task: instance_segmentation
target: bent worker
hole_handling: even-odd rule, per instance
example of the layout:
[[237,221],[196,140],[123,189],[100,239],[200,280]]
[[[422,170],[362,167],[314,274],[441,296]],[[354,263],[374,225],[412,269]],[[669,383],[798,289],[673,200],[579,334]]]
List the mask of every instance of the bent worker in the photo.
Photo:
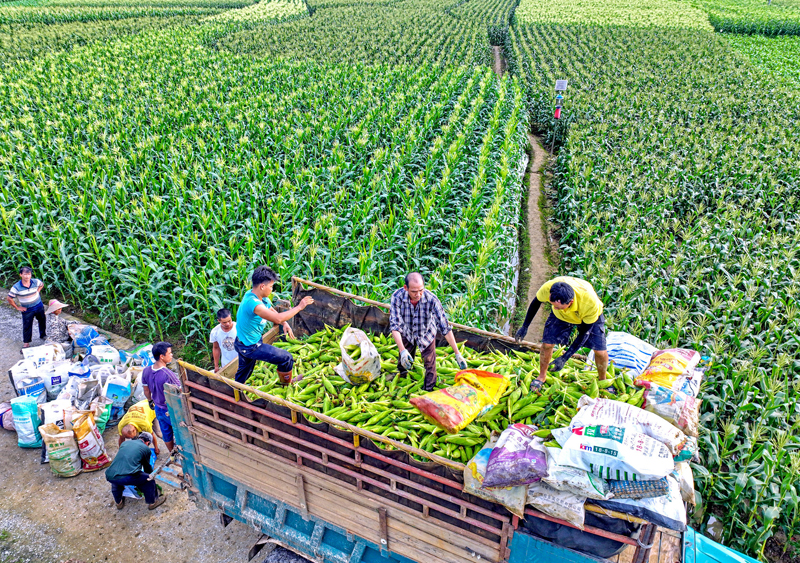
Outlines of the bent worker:
[[44,344],[59,344],[64,351],[66,359],[72,359],[74,348],[72,339],[69,333],[69,325],[77,323],[77,321],[66,321],[60,312],[68,305],[55,299],[51,299],[45,312],[46,317],[47,337]]
[[390,304],[390,330],[400,352],[398,367],[398,377],[405,377],[412,366],[417,348],[419,348],[425,369],[424,391],[432,391],[437,381],[436,364],[436,334],[443,335],[455,354],[455,359],[460,369],[467,369],[467,363],[459,351],[451,328],[439,299],[424,287],[424,279],[420,273],[412,272],[405,276],[404,286],[393,293]]
[[263,333],[267,321],[282,326],[288,337],[293,338],[293,333],[288,321],[314,301],[311,296],[304,297],[298,305],[282,313],[277,312],[269,299],[278,276],[271,268],[263,265],[256,268],[251,276],[252,288],[244,297],[237,311],[236,324],[236,335],[234,347],[238,355],[238,367],[235,377],[236,381],[243,384],[248,380],[253,371],[257,361],[263,361],[276,365],[280,383],[285,386],[291,384],[294,359],[289,352],[262,342]]
[[[605,379],[608,362],[603,311],[603,304],[590,283],[584,280],[566,276],[556,278],[545,283],[537,292],[528,309],[524,323],[515,336],[518,342],[524,338],[533,319],[542,303],[549,302],[553,309],[546,321],[540,356],[540,370],[539,377],[531,383],[531,390],[538,392],[545,382],[547,371],[558,372],[563,368],[569,358],[579,349],[586,346],[594,351],[599,380]],[[573,331],[577,326],[577,335],[565,353],[551,363],[553,347],[557,345],[568,345]]]
[[144,393],[146,398],[153,401],[154,405],[155,415],[162,433],[162,438],[169,452],[172,452],[174,445],[174,434],[165,398],[164,385],[169,384],[181,388],[181,382],[177,375],[165,366],[173,360],[172,346],[167,342],[159,342],[152,346],[152,353],[156,363],[143,369],[141,379]]
[[[119,440],[118,442],[120,446],[124,440],[134,438],[140,433],[145,432],[155,435],[156,413],[151,407],[148,400],[143,400],[132,405],[118,423]],[[153,439],[154,452],[158,456],[160,453],[157,440]]]
[[111,485],[112,493],[117,509],[123,509],[125,501],[123,494],[125,486],[134,486],[141,490],[148,505],[148,509],[153,510],[165,502],[166,496],[158,493],[155,481],[148,480],[152,472],[150,444],[154,441],[151,434],[141,433],[134,439],[124,441],[120,446],[118,451],[111,464],[106,470],[106,479]]

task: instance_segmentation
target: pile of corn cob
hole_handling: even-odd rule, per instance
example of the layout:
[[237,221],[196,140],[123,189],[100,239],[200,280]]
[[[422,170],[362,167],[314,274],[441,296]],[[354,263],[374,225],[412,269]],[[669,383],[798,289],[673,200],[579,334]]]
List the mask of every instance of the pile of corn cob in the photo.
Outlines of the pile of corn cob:
[[[424,371],[418,357],[407,378],[396,377],[399,352],[391,337],[386,335],[369,335],[381,356],[382,375],[370,384],[352,386],[334,373],[334,367],[341,362],[340,340],[345,327],[339,329],[327,328],[303,340],[280,341],[273,344],[292,353],[295,359],[295,377],[302,375],[302,380],[287,387],[280,387],[276,371],[272,365],[259,362],[247,385],[336,419],[455,461],[466,462],[476,453],[494,431],[500,432],[512,423],[534,424],[545,430],[569,424],[581,396],[604,397],[642,406],[644,389],[634,388],[629,375],[610,370],[608,379],[598,382],[596,371],[587,369],[583,362],[572,358],[558,374],[549,374],[540,395],[529,391],[531,381],[539,374],[539,358],[537,353],[513,351],[509,355],[498,352],[477,352],[459,343],[459,348],[469,367],[505,375],[510,379],[510,385],[497,405],[456,434],[448,434],[428,421],[408,400],[422,394]],[[452,348],[437,348],[437,388],[451,386],[458,370]],[[310,422],[320,422],[310,416]],[[258,397],[247,393],[252,400]],[[613,385],[616,395],[609,390]],[[383,443],[377,446],[391,448]]]

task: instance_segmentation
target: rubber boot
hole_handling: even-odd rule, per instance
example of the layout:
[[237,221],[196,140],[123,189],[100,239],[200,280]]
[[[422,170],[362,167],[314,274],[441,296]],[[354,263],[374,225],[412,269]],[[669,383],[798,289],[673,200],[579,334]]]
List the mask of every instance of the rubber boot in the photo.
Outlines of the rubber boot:
[[279,370],[278,375],[280,380],[280,384],[284,386],[288,386],[292,381],[292,371],[286,372],[280,372]]

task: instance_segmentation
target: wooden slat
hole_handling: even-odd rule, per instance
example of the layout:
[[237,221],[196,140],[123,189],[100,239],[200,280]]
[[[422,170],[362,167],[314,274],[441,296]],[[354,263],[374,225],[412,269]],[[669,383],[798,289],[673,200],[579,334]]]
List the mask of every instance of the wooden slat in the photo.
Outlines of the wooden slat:
[[363,429],[335,419],[324,414],[290,402],[280,397],[274,396],[247,385],[241,384],[233,380],[222,377],[215,373],[203,369],[183,361],[179,359],[178,364],[185,369],[191,370],[205,377],[223,382],[235,390],[246,391],[270,402],[289,408],[292,414],[292,421],[296,421],[296,413],[299,412],[316,418],[323,422],[331,424],[355,434],[359,434],[376,442],[388,444],[400,450],[426,458],[457,471],[463,472],[465,465],[409,445]]
[[[443,563],[474,563],[479,558],[469,556],[469,550],[481,554],[480,560],[497,561],[498,550],[489,550],[485,547],[476,546],[468,547],[472,543],[457,534],[452,534],[449,541],[425,533],[403,521],[402,516],[408,516],[400,510],[392,509],[387,520],[388,532],[393,552],[406,556],[418,561],[439,561]],[[349,498],[336,494],[342,490],[333,491],[321,486],[314,478],[308,478],[305,491],[310,514],[324,519],[376,544],[380,543],[378,509],[381,505],[365,497]],[[259,469],[231,458],[220,456],[203,446],[204,453],[201,458],[206,466],[225,475],[235,475],[237,479],[255,491],[271,496],[297,507],[298,503],[297,493],[291,494],[290,477],[272,468],[263,467]],[[271,479],[263,479],[266,474]]]
[[[330,490],[337,495],[349,496],[353,498],[362,499],[368,496],[378,503],[374,506],[394,506],[409,515],[400,517],[406,522],[417,526],[427,534],[436,535],[444,539],[451,539],[454,534],[491,548],[496,548],[497,542],[432,518],[427,518],[418,512],[410,508],[393,502],[367,491],[357,491],[350,486],[334,478],[314,472],[313,478],[320,480],[321,485]],[[198,443],[202,442],[204,447],[214,452],[221,458],[231,458],[237,463],[244,464],[263,474],[264,467],[270,467],[270,478],[283,481],[281,486],[291,491],[294,486],[294,475],[297,470],[294,465],[287,465],[284,459],[274,458],[268,454],[249,455],[253,452],[241,451],[240,445],[217,444],[202,435],[198,435]],[[313,470],[305,467],[304,472],[308,477]]]
[[[352,434],[352,440],[342,440],[326,432],[319,431],[309,426],[302,425],[298,428],[305,434],[318,437],[337,445],[356,450],[356,462],[360,462],[361,454],[378,459],[386,457],[382,454],[361,448],[358,434]],[[244,402],[236,403],[228,396],[188,380],[184,383],[191,389],[197,389],[209,395],[223,399],[234,405],[265,417],[289,425],[289,420],[271,411]],[[462,484],[451,479],[425,471],[425,479],[459,490],[463,489]],[[403,462],[390,460],[394,466],[414,472],[421,471]],[[498,516],[496,512],[477,507],[471,507],[471,509],[491,517]],[[219,409],[231,412],[224,408],[214,405],[212,411],[218,416]],[[267,430],[272,431],[273,426],[266,426]],[[505,514],[498,519],[505,520]],[[190,398],[194,402],[199,402],[194,398]],[[213,404],[205,402],[205,405]]]
[[[338,481],[303,470],[305,478],[305,491],[309,513],[324,518],[376,543],[380,543],[377,508],[391,506],[388,520],[389,536],[392,541],[392,552],[397,547],[395,534],[400,533],[409,539],[432,547],[431,556],[442,550],[461,560],[469,561],[468,550],[478,553],[483,559],[496,560],[499,553],[499,544],[456,528],[450,530],[440,522],[426,518],[412,510],[381,499],[374,499],[365,491],[348,490]],[[199,435],[198,444],[203,463],[225,474],[234,475],[241,480],[248,478],[246,484],[252,488],[296,506],[300,503],[296,493],[295,476],[298,470],[295,466],[278,462],[265,456],[250,456],[248,452],[240,452],[238,446],[232,445],[228,450]],[[350,528],[340,522],[349,522]],[[320,511],[328,512],[323,516]]]
[[[288,434],[274,427],[268,426],[202,400],[190,397],[190,401],[210,409],[215,413],[239,420],[248,425],[261,429],[264,435],[238,426],[231,426],[220,420],[218,416],[214,416],[213,420],[219,424],[230,427],[256,439],[268,441],[265,437],[268,433],[278,436],[290,441],[295,445],[299,444],[316,451],[321,452],[321,456],[337,459],[347,464],[354,464],[356,460],[345,455],[339,454],[326,448]],[[492,511],[430,488],[421,483],[413,482],[370,465],[361,467],[370,472],[395,481],[454,504],[458,504],[465,508],[505,523],[509,519]],[[204,425],[203,421],[198,419],[212,420],[207,413],[193,410],[194,420],[200,425]],[[272,443],[277,447],[281,447],[296,454],[297,450],[290,446],[278,443]],[[323,462],[320,458],[310,456],[314,461]],[[453,483],[447,485],[454,488],[459,485]],[[351,444],[346,444],[349,448]]]
[[[495,333],[457,323],[449,322],[450,326],[456,329],[468,332],[514,345],[530,349],[537,352],[541,351],[541,345],[525,341],[517,342],[513,337],[499,333]],[[305,285],[344,297],[388,310],[390,308],[389,304],[384,303],[333,288],[297,277],[292,277],[293,282],[299,283]],[[579,354],[574,354],[573,358],[585,361],[587,356]]]
[[[494,526],[467,516],[463,504],[460,513],[446,507],[422,499],[412,491],[401,490],[393,488],[387,492],[422,505],[430,505],[435,510],[441,513],[460,520],[473,526],[494,534],[500,534],[501,530]],[[371,476],[356,472],[344,466],[338,466],[336,470],[353,478],[387,491],[386,484]],[[297,457],[296,464],[302,464],[302,458],[307,458],[316,463],[320,463],[319,459],[308,455],[300,450],[284,444],[280,444],[280,449],[293,454]],[[240,441],[235,443],[241,445],[248,451],[253,452],[257,455],[269,455],[264,449],[244,441]],[[207,428],[208,432],[219,436],[223,439],[230,441],[230,436],[212,428]],[[337,481],[341,487],[345,484],[341,481]],[[409,482],[411,487],[415,486],[413,482]],[[492,518],[498,519],[493,513]],[[248,432],[242,428],[242,433]],[[458,530],[467,533],[462,528]],[[225,424],[223,420],[218,424]],[[440,525],[446,525],[442,521]],[[260,439],[259,435],[255,437]]]
[[[659,527],[657,532],[653,547],[650,552],[649,563],[680,563],[682,555],[682,542],[679,532],[670,531]],[[636,546],[629,546],[617,556],[617,563],[632,563],[636,550]]]

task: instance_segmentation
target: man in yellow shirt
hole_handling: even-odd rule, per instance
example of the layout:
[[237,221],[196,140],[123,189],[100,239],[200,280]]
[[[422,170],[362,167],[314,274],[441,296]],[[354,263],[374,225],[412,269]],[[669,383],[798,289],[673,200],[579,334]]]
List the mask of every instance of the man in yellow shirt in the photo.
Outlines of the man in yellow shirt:
[[[518,342],[526,335],[529,326],[542,303],[549,302],[553,308],[545,324],[540,360],[540,373],[538,378],[531,383],[531,390],[539,392],[545,380],[547,371],[556,372],[561,370],[569,358],[579,349],[586,346],[594,351],[599,380],[605,380],[608,362],[603,311],[603,304],[591,284],[581,279],[563,276],[546,282],[539,290],[530,305],[523,325],[517,332],[515,336]],[[577,326],[577,336],[563,355],[551,362],[553,348],[556,344],[567,346],[573,331]]]
[[[127,412],[118,423],[119,445],[121,445],[126,439],[130,439],[132,436],[126,436],[125,428],[129,425],[135,428],[136,433],[132,437],[135,438],[140,432],[148,432],[155,437],[154,425],[157,425],[155,412],[150,406],[148,400],[143,400],[131,406]],[[154,437],[153,444],[156,455],[159,455],[158,441]]]

